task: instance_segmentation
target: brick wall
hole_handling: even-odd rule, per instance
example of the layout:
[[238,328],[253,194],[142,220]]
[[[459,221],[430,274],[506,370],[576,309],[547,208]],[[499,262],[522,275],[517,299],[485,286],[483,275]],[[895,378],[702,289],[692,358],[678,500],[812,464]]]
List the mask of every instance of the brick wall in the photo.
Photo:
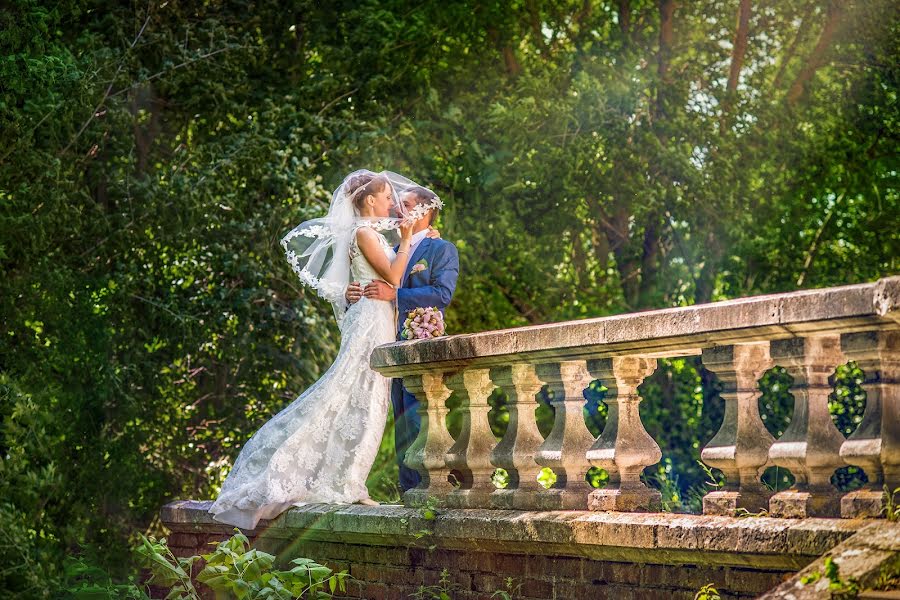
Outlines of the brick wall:
[[[794,572],[748,569],[739,567],[647,564],[592,560],[587,558],[532,555],[408,547],[394,548],[369,545],[315,541],[292,544],[283,540],[261,540],[254,541],[255,546],[269,552],[282,553],[290,546],[289,557],[305,556],[324,564],[336,571],[347,570],[354,579],[349,585],[345,598],[376,600],[406,600],[422,587],[438,585],[443,568],[448,570],[452,599],[457,600],[488,600],[496,590],[505,590],[506,578],[512,577],[519,591],[517,597],[530,599],[599,600],[691,600],[701,586],[712,582],[726,598],[753,598],[778,585]],[[206,544],[224,539],[226,535],[211,533],[172,533],[168,539],[170,547],[177,556],[206,553],[213,547]]]
[[[702,586],[712,582],[724,598],[754,598],[778,585],[832,547],[851,536],[859,524],[843,520],[739,519],[685,515],[571,512],[531,513],[512,511],[442,510],[436,519],[425,521],[416,510],[395,506],[376,507],[311,505],[288,513],[248,534],[256,547],[280,557],[285,564],[295,557],[309,557],[337,571],[348,570],[353,578],[344,599],[407,600],[423,586],[435,586],[446,568],[453,600],[488,600],[511,577],[518,592],[513,598],[540,599],[691,600]],[[170,504],[162,510],[163,521],[170,529],[169,546],[178,557],[211,552],[209,543],[229,538],[233,529],[213,522],[206,513],[207,503],[189,501]],[[416,534],[425,529],[432,532],[420,540]]]

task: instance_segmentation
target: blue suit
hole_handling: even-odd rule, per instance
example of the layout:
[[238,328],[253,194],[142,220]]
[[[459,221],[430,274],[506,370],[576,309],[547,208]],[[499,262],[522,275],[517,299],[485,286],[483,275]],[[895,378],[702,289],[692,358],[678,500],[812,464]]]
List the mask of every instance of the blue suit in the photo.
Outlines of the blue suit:
[[[459,261],[457,249],[453,244],[444,240],[425,238],[419,244],[410,258],[401,286],[397,291],[398,319],[398,341],[408,312],[419,307],[437,307],[443,312],[449,304],[455,290],[459,272]],[[400,475],[400,486],[403,492],[418,485],[420,478],[418,473],[404,464],[405,453],[419,434],[420,418],[418,414],[419,401],[403,387],[401,379],[393,379],[391,397],[395,419],[395,443]],[[414,266],[420,263],[424,268]],[[417,272],[411,272],[415,267]]]

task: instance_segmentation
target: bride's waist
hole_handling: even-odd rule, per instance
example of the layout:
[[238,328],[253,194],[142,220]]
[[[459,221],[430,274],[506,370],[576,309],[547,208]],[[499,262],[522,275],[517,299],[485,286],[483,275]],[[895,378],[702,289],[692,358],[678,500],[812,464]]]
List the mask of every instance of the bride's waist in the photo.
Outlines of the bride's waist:
[[369,284],[374,281],[378,281],[385,282],[381,279],[377,278],[357,278],[352,281],[358,282],[361,287],[364,288]]

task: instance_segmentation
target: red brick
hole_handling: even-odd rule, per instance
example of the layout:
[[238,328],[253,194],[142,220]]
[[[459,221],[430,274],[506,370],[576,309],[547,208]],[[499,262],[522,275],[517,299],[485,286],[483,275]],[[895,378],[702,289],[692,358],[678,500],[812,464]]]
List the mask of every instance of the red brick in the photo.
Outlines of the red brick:
[[593,597],[597,600],[645,600],[644,590],[630,586],[608,585],[595,585],[594,588],[598,593]]
[[198,545],[198,536],[193,534],[174,532],[166,538],[167,544],[170,547],[196,548]]
[[[442,572],[440,570],[429,569],[422,571],[424,578],[424,584],[427,586],[435,586],[440,584],[440,581]],[[450,572],[448,568],[448,577]]]
[[525,574],[528,579],[552,579],[553,574],[550,571],[547,565],[547,557],[540,555],[528,555],[522,557],[525,564]]
[[486,573],[495,573],[496,569],[495,554],[480,552],[478,553],[466,553],[465,559],[461,556],[457,563],[464,569],[472,571],[478,571]]
[[426,550],[418,548],[410,548],[409,553],[410,565],[415,566],[421,566],[425,565],[429,557],[430,553]]
[[385,600],[408,600],[418,589],[418,587],[408,586],[404,586],[393,584],[388,584],[384,599]]
[[559,600],[595,600],[601,596],[604,586],[599,584],[595,585],[588,582],[569,580],[559,580],[554,582],[554,590],[555,598]]
[[547,571],[555,577],[559,577],[576,580],[581,580],[583,577],[583,567],[584,559],[569,557],[548,557],[546,564]]
[[642,600],[693,600],[697,590],[682,590],[642,588],[635,591],[636,596]]
[[379,567],[377,570],[379,580],[389,584],[398,584],[410,586],[418,586],[424,584],[424,571],[412,568]]
[[504,581],[502,578],[495,575],[484,573],[477,573],[472,576],[472,589],[475,591],[492,593],[504,587]]
[[473,574],[461,571],[450,572],[451,581],[457,590],[464,591],[469,591],[473,589]]
[[522,584],[520,591],[521,595],[528,598],[553,599],[553,584],[550,582],[531,579],[527,579]]
[[764,572],[747,569],[734,568],[730,568],[725,571],[724,583],[721,587],[730,592],[744,593],[748,593],[756,595],[761,594],[775,587],[793,575],[793,573],[776,573]]
[[591,583],[637,585],[641,585],[641,569],[644,566],[636,563],[626,563],[595,561],[586,561],[583,566],[584,572],[584,580]]
[[445,568],[451,571],[460,569],[459,563],[462,553],[448,550],[441,550],[438,549],[426,552],[424,556],[424,565],[430,569],[435,569],[439,571]]
[[353,579],[351,579],[346,581],[346,589],[345,596],[352,598],[366,598],[365,591],[366,583]]
[[525,555],[503,554],[495,556],[495,568],[497,573],[505,576],[522,577],[526,576],[526,569],[528,561],[530,557]]
[[363,598],[367,600],[387,600],[388,588],[382,584],[370,584],[365,586]]
[[690,565],[643,565],[640,570],[641,580],[641,585],[646,588],[665,588],[684,589],[696,591],[703,586],[711,583],[718,588],[724,587],[725,581],[725,570],[720,567],[697,567]]

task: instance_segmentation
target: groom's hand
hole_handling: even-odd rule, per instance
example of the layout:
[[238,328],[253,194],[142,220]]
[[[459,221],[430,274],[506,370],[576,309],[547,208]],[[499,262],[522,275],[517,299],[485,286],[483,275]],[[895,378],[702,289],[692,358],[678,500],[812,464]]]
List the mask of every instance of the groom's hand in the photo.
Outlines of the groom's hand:
[[358,282],[351,282],[348,286],[345,292],[345,297],[348,303],[352,305],[359,301],[363,296],[363,289]]
[[396,297],[396,289],[392,286],[381,280],[374,280],[365,287],[362,294],[367,298],[386,301],[393,301]]

